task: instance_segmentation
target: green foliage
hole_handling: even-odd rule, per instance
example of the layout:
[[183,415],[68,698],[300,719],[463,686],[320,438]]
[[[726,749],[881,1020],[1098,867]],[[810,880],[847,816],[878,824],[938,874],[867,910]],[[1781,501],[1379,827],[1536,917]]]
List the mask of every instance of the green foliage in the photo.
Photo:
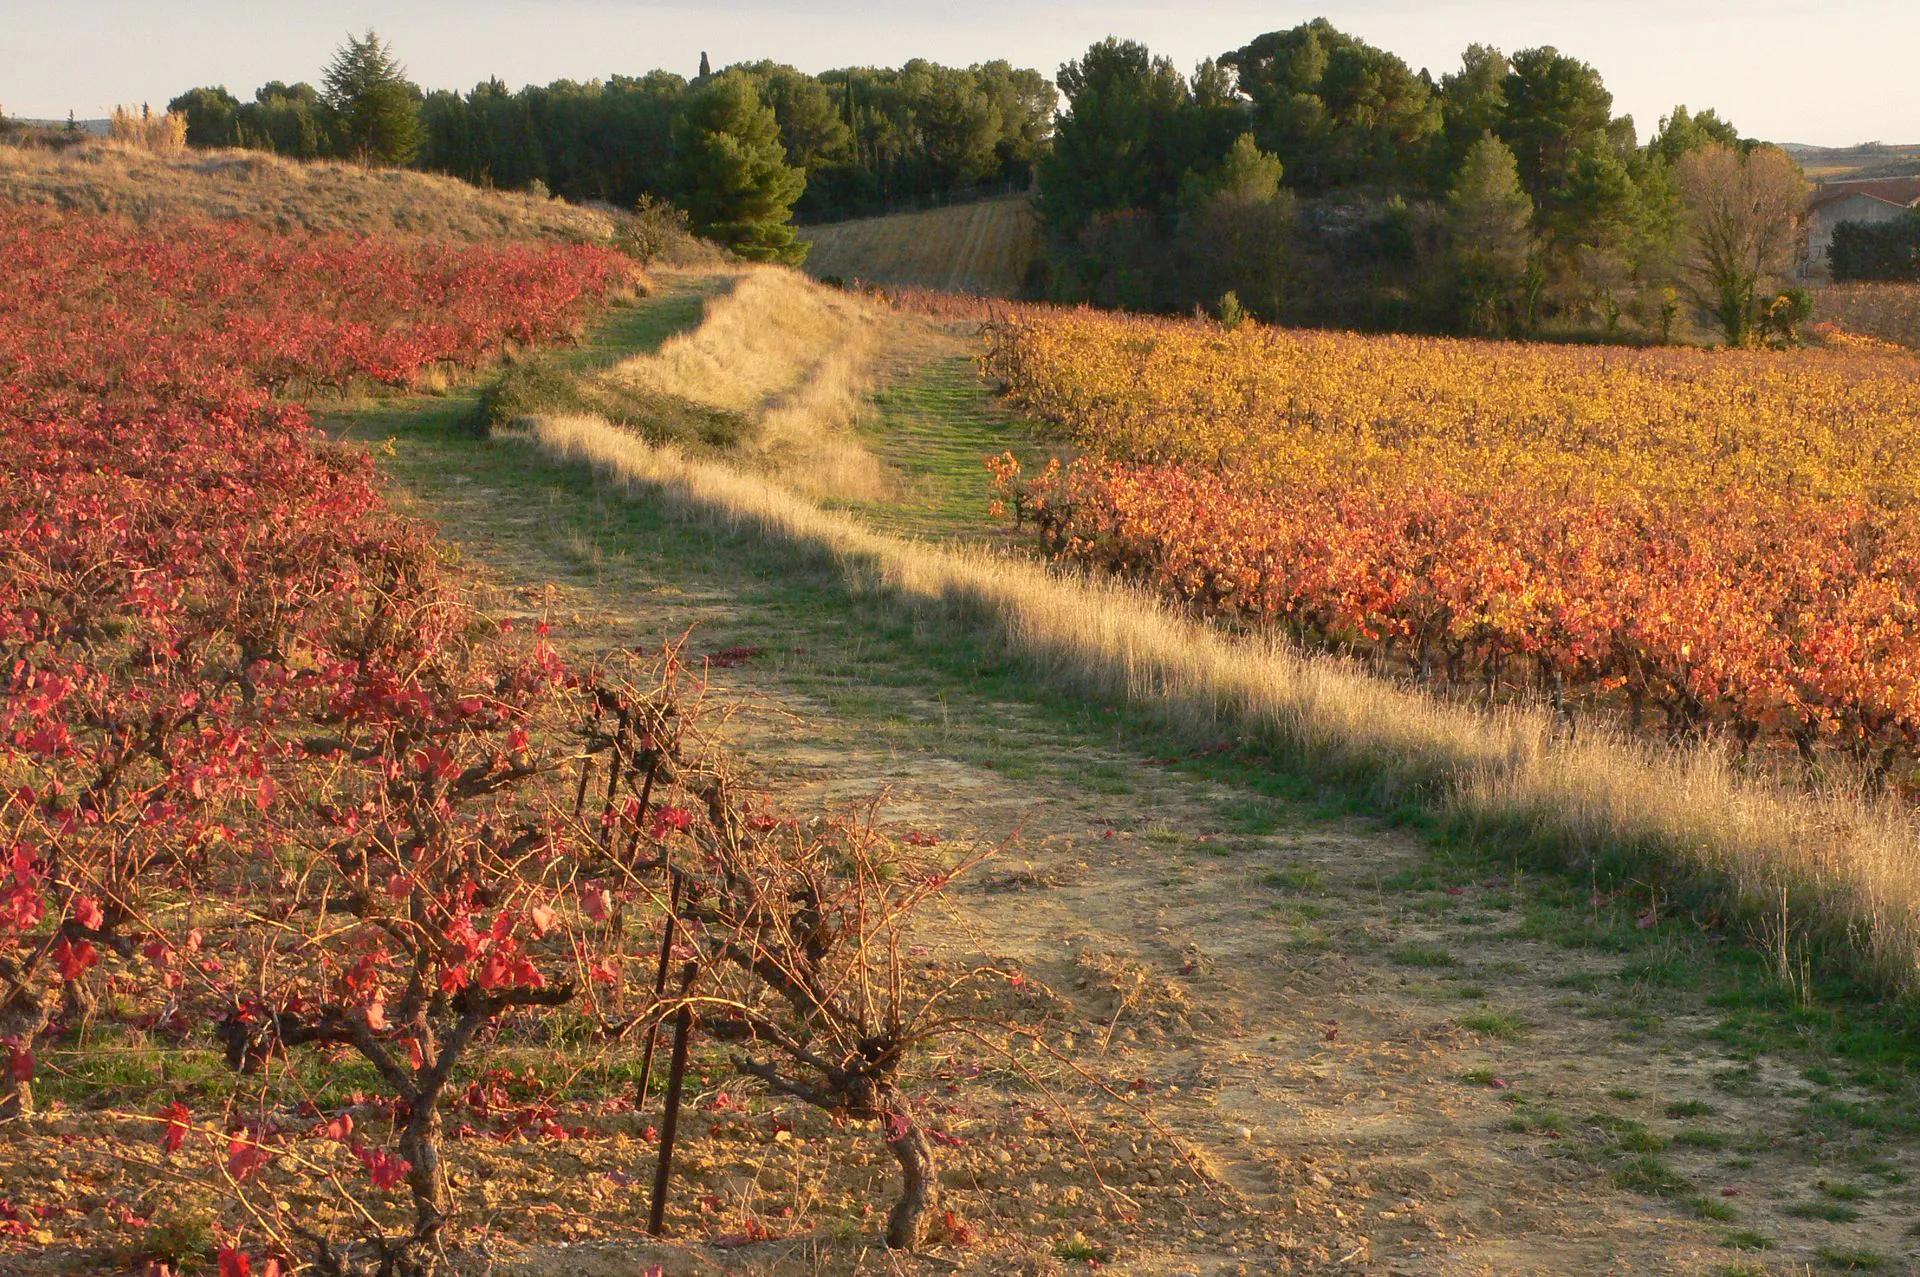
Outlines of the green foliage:
[[1218,307],[1218,316],[1221,326],[1228,331],[1233,331],[1246,321],[1246,313],[1236,293],[1230,290],[1222,295]]
[[1413,73],[1399,57],[1339,31],[1323,17],[1286,31],[1266,33],[1220,61],[1238,73],[1240,89],[1251,99],[1251,113],[1260,145],[1284,158],[1296,184],[1314,191],[1357,182],[1400,184],[1417,180],[1429,166],[1425,158],[1443,126],[1443,112],[1427,81]]
[[333,153],[336,143],[330,135],[339,120],[315,88],[304,81],[290,86],[275,80],[257,90],[254,103],[240,106],[235,122],[235,145],[267,150],[296,159],[314,159]]
[[1503,86],[1507,106],[1498,132],[1514,151],[1524,186],[1537,203],[1567,184],[1577,155],[1608,146],[1607,128],[1611,119],[1612,97],[1595,68],[1547,46],[1515,53]]
[[1829,253],[1829,264],[1835,281],[1920,281],[1920,209],[1880,223],[1842,222],[1835,225]]
[[1805,288],[1794,287],[1782,291],[1766,302],[1758,317],[1757,326],[1762,337],[1776,339],[1780,342],[1790,344],[1797,341],[1799,327],[1812,318],[1815,308],[1813,294]]
[[1463,54],[1461,70],[1441,77],[1440,100],[1445,141],[1445,172],[1457,172],[1475,143],[1501,128],[1507,108],[1505,82],[1512,65],[1498,48],[1473,43]]
[[1447,219],[1456,303],[1461,321],[1472,331],[1487,333],[1503,332],[1516,319],[1521,291],[1534,250],[1532,227],[1533,202],[1521,186],[1516,158],[1506,145],[1488,134],[1472,145],[1447,200]]
[[172,99],[167,106],[168,112],[184,114],[187,120],[187,141],[190,146],[198,148],[237,146],[237,120],[241,103],[223,86],[194,88]]
[[[827,162],[844,160],[851,145],[851,133],[824,83],[787,65],[764,61],[730,67],[751,77],[764,102],[773,110],[788,162],[810,172]],[[704,70],[703,78],[712,74]]]
[[1661,120],[1658,129],[1648,145],[1648,154],[1670,166],[1676,164],[1684,155],[1711,145],[1738,146],[1741,140],[1735,127],[1710,108],[1694,116],[1683,103],[1675,107],[1671,114]]
[[1278,197],[1285,168],[1278,158],[1260,149],[1251,133],[1240,133],[1218,164],[1207,173],[1188,172],[1182,182],[1181,206],[1190,211],[1200,209],[1210,201],[1223,199],[1237,203],[1252,204],[1271,202]]
[[325,71],[323,99],[332,113],[340,152],[363,161],[398,166],[412,162],[425,135],[420,121],[421,91],[406,76],[391,47],[370,28],[360,37],[349,36]]
[[1185,80],[1167,59],[1153,56],[1144,45],[1109,38],[1062,68],[1058,83],[1069,104],[1069,114],[1058,124],[1052,150],[1041,163],[1039,207],[1045,220],[1057,231],[1077,231],[1098,214],[1137,209],[1169,210],[1192,160],[1180,146],[1193,101]]
[[750,75],[730,70],[712,78],[691,93],[673,128],[672,186],[698,233],[720,241],[747,259],[796,265],[805,258],[806,244],[797,241],[790,220],[792,206],[805,187],[806,173],[787,164],[774,111],[762,102]]

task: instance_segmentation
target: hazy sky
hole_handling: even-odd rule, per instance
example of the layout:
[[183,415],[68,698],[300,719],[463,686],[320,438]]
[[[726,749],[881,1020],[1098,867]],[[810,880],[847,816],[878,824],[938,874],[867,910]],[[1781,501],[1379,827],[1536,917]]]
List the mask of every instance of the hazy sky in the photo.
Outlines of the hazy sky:
[[470,0],[454,5],[405,0],[346,0],[330,4],[213,0],[164,5],[148,0],[0,0],[0,109],[27,117],[102,116],[117,102],[161,102],[190,86],[222,83],[244,98],[267,79],[312,79],[345,32],[373,25],[395,43],[414,77],[427,87],[467,88],[493,74],[512,84],[642,73],[659,65],[691,76],[704,49],[716,64],[770,57],[813,71],[853,64],[895,65],[915,55],[958,65],[1000,57],[1054,74],[1059,64],[1108,34],[1141,40],[1182,67],[1318,15],[1439,75],[1455,66],[1468,42],[1493,43],[1509,51],[1547,42],[1594,64],[1644,135],[1675,102],[1718,108],[1749,136],[1843,146],[1865,140],[1920,141],[1920,0],[1352,0],[1303,4],[1205,0],[1188,5],[1097,4],[1057,0],[899,0],[886,6],[824,0]]

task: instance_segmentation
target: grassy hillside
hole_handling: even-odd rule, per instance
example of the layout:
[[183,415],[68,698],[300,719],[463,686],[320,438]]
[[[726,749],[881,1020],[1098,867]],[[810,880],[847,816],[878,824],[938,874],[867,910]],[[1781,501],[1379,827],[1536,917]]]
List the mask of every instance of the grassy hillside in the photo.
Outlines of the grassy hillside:
[[373,234],[397,231],[460,241],[532,239],[597,242],[611,237],[614,222],[602,212],[519,193],[487,191],[451,178],[399,170],[369,170],[347,163],[301,163],[254,151],[199,151],[167,157],[99,141],[57,150],[0,145],[0,200],[147,219],[187,216],[239,219],[275,229]]
[[1023,197],[804,228],[801,236],[812,244],[806,269],[817,278],[833,277],[879,284],[905,285],[999,297],[1017,296],[1025,281],[1028,264],[1041,252],[1041,233],[1031,207]]

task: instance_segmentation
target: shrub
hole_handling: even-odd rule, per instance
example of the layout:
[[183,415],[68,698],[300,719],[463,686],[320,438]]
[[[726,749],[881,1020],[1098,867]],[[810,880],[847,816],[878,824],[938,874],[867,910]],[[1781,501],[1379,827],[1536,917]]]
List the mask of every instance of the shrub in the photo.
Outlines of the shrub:
[[1842,222],[1835,226],[1829,256],[1832,275],[1836,282],[1865,281],[1920,282],[1920,211],[1911,211],[1899,217],[1882,223]]

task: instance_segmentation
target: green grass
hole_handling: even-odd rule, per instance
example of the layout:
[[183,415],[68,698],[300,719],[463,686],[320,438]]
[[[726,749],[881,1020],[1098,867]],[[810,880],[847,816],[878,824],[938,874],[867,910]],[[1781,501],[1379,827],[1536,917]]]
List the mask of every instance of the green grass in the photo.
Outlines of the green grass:
[[1723,1198],[1698,1195],[1686,1199],[1686,1204],[1697,1218],[1719,1222],[1732,1222],[1738,1219],[1738,1212]]
[[1321,891],[1325,888],[1324,878],[1318,870],[1311,866],[1296,864],[1291,864],[1263,874],[1259,880],[1263,885],[1283,892],[1301,894]]
[[1713,1115],[1717,1111],[1714,1106],[1703,1101],[1693,1100],[1671,1102],[1665,1106],[1664,1112],[1667,1117],[1674,1119],[1688,1119]]
[[1488,1011],[1460,1017],[1457,1022],[1461,1028],[1480,1033],[1499,1040],[1513,1040],[1525,1036],[1530,1026],[1521,1018],[1498,1011]]
[[1823,1262],[1833,1268],[1845,1271],[1867,1271],[1885,1269],[1891,1262],[1889,1258],[1877,1252],[1862,1248],[1838,1247],[1822,1247],[1816,1252]]
[[987,514],[995,493],[983,458],[1011,451],[1027,465],[1044,457],[1045,452],[1009,414],[981,377],[971,356],[957,355],[931,363],[910,376],[882,388],[875,398],[876,417],[862,430],[862,443],[902,476],[901,489],[882,502],[856,503],[849,506],[878,528],[911,536],[979,540],[997,533]]
[[1587,1119],[1589,1125],[1605,1131],[1613,1137],[1612,1146],[1616,1150],[1634,1153],[1657,1153],[1666,1149],[1667,1141],[1655,1134],[1643,1123],[1636,1120],[1598,1112]]
[[1857,1201],[1870,1200],[1872,1196],[1871,1192],[1859,1185],[1848,1182],[1822,1182],[1816,1186],[1822,1194],[1836,1201]]
[[1105,1264],[1111,1257],[1111,1250],[1097,1244],[1076,1233],[1073,1237],[1058,1240],[1052,1249],[1053,1257],[1064,1261],[1097,1264]]
[[1732,1137],[1721,1132],[1693,1129],[1677,1132],[1671,1141],[1677,1146],[1708,1150],[1721,1150],[1730,1147],[1732,1143]]
[[1567,1127],[1565,1119],[1557,1109],[1537,1107],[1524,1103],[1506,1122],[1507,1129],[1519,1133],[1557,1135],[1565,1135]]
[[1677,1197],[1691,1193],[1694,1187],[1691,1181],[1675,1172],[1656,1156],[1645,1154],[1631,1159],[1613,1173],[1612,1179],[1617,1187],[1658,1197]]
[[1773,1248],[1774,1242],[1765,1235],[1750,1229],[1731,1230],[1723,1236],[1720,1243],[1722,1247],[1729,1249],[1752,1250],[1765,1250]]
[[1795,1218],[1840,1223],[1849,1223],[1857,1221],[1862,1213],[1855,1208],[1838,1202],[1816,1200],[1789,1204],[1781,1208],[1782,1213]]

